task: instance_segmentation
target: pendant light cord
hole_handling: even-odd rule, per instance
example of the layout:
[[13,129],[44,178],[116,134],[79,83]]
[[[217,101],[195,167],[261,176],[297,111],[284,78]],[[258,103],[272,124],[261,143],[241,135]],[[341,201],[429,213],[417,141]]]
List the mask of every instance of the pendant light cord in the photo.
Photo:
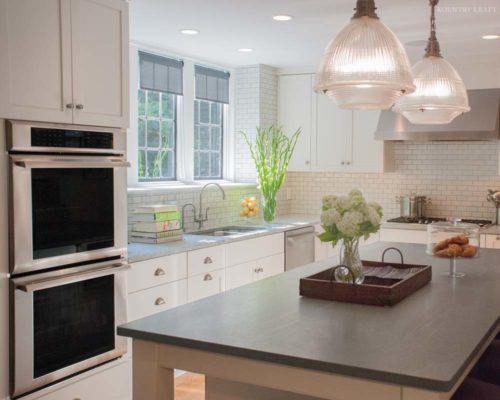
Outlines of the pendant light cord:
[[436,30],[436,25],[435,8],[439,1],[440,0],[429,0],[430,5],[431,9],[430,28],[431,26],[430,36],[427,44],[425,57],[442,57],[440,50],[440,46],[437,39]]

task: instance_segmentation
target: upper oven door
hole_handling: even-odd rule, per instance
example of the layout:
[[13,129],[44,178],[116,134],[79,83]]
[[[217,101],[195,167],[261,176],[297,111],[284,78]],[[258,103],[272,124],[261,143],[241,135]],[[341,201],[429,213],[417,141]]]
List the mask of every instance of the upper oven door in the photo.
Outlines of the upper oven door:
[[128,164],[122,157],[81,156],[18,155],[10,155],[11,176],[10,207],[11,216],[10,269],[12,274],[38,271],[47,268],[127,254],[127,213],[126,168]]

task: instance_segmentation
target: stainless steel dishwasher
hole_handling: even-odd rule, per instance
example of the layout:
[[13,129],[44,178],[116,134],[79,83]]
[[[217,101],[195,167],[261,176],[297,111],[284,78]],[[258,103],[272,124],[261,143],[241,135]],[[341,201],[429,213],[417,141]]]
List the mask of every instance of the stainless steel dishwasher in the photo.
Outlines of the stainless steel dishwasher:
[[286,253],[285,270],[290,270],[314,262],[315,251],[314,246],[315,232],[314,227],[309,226],[302,228],[296,229],[286,232],[285,237],[285,251]]

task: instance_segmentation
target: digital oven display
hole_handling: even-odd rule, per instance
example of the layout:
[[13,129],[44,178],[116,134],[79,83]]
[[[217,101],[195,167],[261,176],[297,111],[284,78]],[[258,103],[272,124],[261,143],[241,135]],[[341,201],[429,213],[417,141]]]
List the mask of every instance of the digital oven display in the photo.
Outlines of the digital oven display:
[[34,128],[31,129],[31,145],[35,147],[47,147],[70,148],[106,149],[113,149],[113,134],[109,132],[81,131],[77,130],[54,129],[46,128]]

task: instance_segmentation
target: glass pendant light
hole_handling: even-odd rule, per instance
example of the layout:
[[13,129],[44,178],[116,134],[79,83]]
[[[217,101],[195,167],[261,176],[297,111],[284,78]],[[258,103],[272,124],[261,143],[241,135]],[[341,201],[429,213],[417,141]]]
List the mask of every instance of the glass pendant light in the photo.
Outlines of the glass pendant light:
[[436,35],[435,8],[439,0],[430,0],[431,10],[431,32],[428,42],[425,56],[422,60],[415,64],[412,70],[417,88],[415,92],[399,99],[393,108],[394,111],[403,115],[413,124],[447,124],[451,122],[458,116],[470,110],[466,88],[460,76],[450,63],[443,58],[440,52],[440,47]]
[[402,94],[414,92],[415,88],[412,77],[408,58],[402,45],[393,32],[378,19],[374,0],[357,0],[356,11],[350,22],[328,45],[316,76],[315,91],[332,97],[340,108],[351,109],[389,109]]

